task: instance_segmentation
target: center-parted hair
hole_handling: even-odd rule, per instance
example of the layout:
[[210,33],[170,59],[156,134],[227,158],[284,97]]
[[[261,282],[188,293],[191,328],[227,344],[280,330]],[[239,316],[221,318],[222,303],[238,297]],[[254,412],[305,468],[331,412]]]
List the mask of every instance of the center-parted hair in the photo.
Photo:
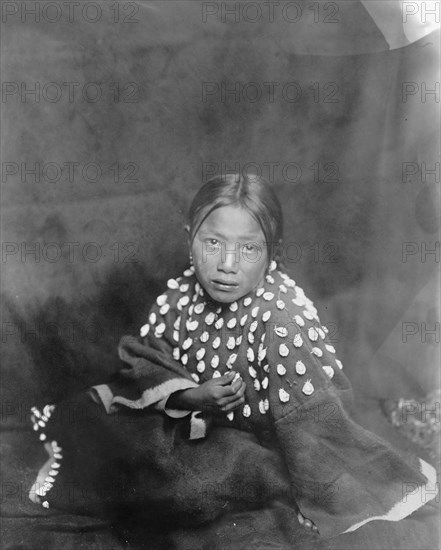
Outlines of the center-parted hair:
[[194,198],[189,211],[190,238],[192,242],[205,219],[216,209],[227,206],[240,206],[251,214],[260,225],[267,244],[269,258],[273,259],[283,239],[283,216],[280,202],[268,182],[260,176],[244,176],[240,174],[228,174],[216,176],[203,185]]

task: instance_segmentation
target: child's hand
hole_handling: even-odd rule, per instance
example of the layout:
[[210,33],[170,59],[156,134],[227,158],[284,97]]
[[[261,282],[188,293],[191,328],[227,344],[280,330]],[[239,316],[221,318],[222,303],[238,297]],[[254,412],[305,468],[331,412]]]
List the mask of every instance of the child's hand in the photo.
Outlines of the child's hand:
[[232,371],[220,377],[212,379],[202,384],[196,388],[193,388],[180,392],[179,401],[180,407],[196,410],[208,411],[214,413],[223,413],[231,411],[243,404],[245,400],[244,396],[246,385],[244,381],[239,377],[234,381],[236,373]]

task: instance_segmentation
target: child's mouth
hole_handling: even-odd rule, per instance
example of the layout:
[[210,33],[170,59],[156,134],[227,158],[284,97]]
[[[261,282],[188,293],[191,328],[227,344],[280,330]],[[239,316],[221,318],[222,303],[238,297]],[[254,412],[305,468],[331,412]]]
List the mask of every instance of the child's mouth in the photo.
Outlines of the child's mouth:
[[222,280],[212,280],[212,283],[215,288],[219,290],[229,291],[237,289],[239,285],[236,283],[231,282]]

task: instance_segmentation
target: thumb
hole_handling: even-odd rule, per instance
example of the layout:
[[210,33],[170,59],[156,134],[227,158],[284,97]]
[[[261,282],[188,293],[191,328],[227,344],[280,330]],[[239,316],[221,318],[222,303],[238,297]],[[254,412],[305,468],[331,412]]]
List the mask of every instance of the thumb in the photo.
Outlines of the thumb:
[[220,382],[218,383],[223,386],[226,385],[230,384],[234,378],[235,374],[236,375],[235,371],[231,371],[216,379]]

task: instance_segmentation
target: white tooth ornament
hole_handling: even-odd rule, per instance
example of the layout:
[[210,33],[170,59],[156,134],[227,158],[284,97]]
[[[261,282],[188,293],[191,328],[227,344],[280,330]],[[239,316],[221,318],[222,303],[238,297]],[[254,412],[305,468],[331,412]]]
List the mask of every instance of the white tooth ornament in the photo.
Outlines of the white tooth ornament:
[[282,300],[277,300],[276,305],[278,309],[283,310],[285,307],[285,302]]
[[195,288],[194,286],[196,292],[198,292],[201,288],[201,286],[198,281],[196,281],[195,286]]
[[266,390],[268,386],[268,377],[264,377],[264,378],[261,383],[262,388]]
[[244,306],[249,306],[252,302],[252,298],[250,297],[246,297],[243,302]]
[[56,469],[60,468],[60,464],[56,462],[53,463],[49,466],[54,469]]
[[279,398],[281,402],[285,403],[289,401],[290,397],[290,395],[282,388],[280,389],[279,390]]
[[313,314],[307,310],[305,310],[303,311],[303,315],[306,319],[310,320],[313,320],[314,318]]
[[263,349],[259,349],[258,355],[258,359],[259,363],[261,362],[265,359],[267,350],[266,348],[261,348]]
[[255,340],[255,338],[252,332],[249,332],[247,336],[248,342],[251,344],[253,344]]
[[268,373],[269,371],[269,364],[266,364],[262,367],[264,371]]
[[243,316],[242,317],[240,320],[240,325],[243,327],[245,324],[247,320],[248,316],[247,314]]
[[286,337],[288,334],[288,330],[284,327],[275,327],[275,329],[274,330],[279,337]]
[[271,311],[267,310],[269,311],[264,312],[262,316],[262,320],[265,322],[266,322],[270,319],[271,315]]
[[227,368],[231,369],[233,365],[237,358],[237,354],[231,354],[229,358],[228,359],[226,364]]
[[237,302],[232,302],[234,303],[231,303],[229,307],[230,311],[235,312],[237,311],[238,307],[238,306]]
[[42,501],[42,506],[46,508],[49,508],[49,503],[48,501],[44,501],[43,503]]
[[305,304],[305,300],[301,297],[295,297],[297,298],[293,298],[292,301],[296,306],[303,307]]
[[203,373],[205,370],[205,363],[202,359],[201,361],[199,361],[196,367],[196,368],[199,373]]
[[186,277],[190,277],[193,273],[194,272],[194,268],[191,267],[187,269],[183,272],[183,275]]
[[256,328],[257,330],[258,323],[257,321],[253,321],[250,325],[249,331],[250,330],[251,332],[255,332]]
[[203,303],[200,303],[195,306],[194,310],[196,314],[200,314],[204,311],[204,307],[205,307]]
[[294,319],[297,324],[302,327],[305,325],[305,321],[303,319],[300,315],[295,315]]
[[189,288],[189,284],[185,283],[181,285],[180,284],[179,290],[180,288],[180,291],[184,293],[185,292],[187,292]]
[[188,338],[183,342],[182,347],[185,350],[189,349],[193,342],[192,338]]
[[286,369],[283,364],[278,364],[276,368],[277,372],[280,376],[282,376],[286,374]]
[[209,339],[209,333],[206,331],[204,331],[199,338],[202,343],[206,343]]
[[39,439],[42,441],[46,440],[46,435],[43,433],[42,432],[39,436]]
[[226,345],[229,350],[233,350],[235,348],[236,344],[236,339],[233,337],[229,337]]
[[167,326],[163,323],[161,323],[156,327],[155,332],[155,336],[158,337],[162,336],[164,334],[166,327]]
[[279,284],[279,290],[283,293],[287,293],[287,289],[285,285],[281,284],[280,286]]
[[199,324],[198,321],[193,321],[187,320],[186,325],[188,330],[191,331],[195,331],[198,327]]
[[161,295],[157,297],[156,302],[158,306],[163,306],[166,302],[167,300],[167,296],[165,295]]
[[343,369],[343,366],[340,360],[336,359],[335,360],[335,361],[339,369]]
[[219,365],[220,360],[218,355],[214,355],[212,358],[210,363],[212,368],[216,369]]
[[247,358],[250,363],[254,362],[255,358],[254,352],[252,348],[248,348],[247,353]]
[[173,337],[174,341],[179,342],[179,332],[176,330],[174,330],[173,333]]
[[322,326],[323,330],[326,334],[329,332],[328,328],[326,326]]
[[149,316],[149,320],[150,324],[155,324],[156,322],[156,315],[153,311]]
[[264,292],[264,288],[261,287],[256,290],[256,294],[258,297],[262,296]]
[[297,361],[296,364],[296,372],[298,375],[302,375],[306,373],[306,368],[303,362],[301,361]]
[[142,326],[140,330],[140,336],[143,337],[147,336],[148,333],[150,329],[150,325],[148,324],[146,324]]
[[213,349],[218,349],[220,345],[221,341],[220,337],[216,337],[213,341],[212,345]]
[[311,341],[317,341],[318,337],[318,330],[313,327],[310,327],[308,330],[308,336]]
[[178,302],[179,303],[183,306],[185,306],[189,303],[190,299],[188,296],[184,296],[180,298]]
[[265,292],[263,295],[264,300],[269,301],[273,299],[274,298],[274,294],[271,292]]
[[275,280],[274,279],[271,275],[267,275],[266,277],[266,281],[271,284],[274,284]]
[[212,378],[216,378],[221,377],[221,373],[219,371],[215,370],[213,373]]
[[256,391],[260,391],[261,386],[259,381],[256,377],[256,379],[254,379],[254,387]]
[[235,318],[231,318],[227,323],[227,327],[231,329],[235,327],[237,323],[237,319]]
[[206,352],[206,349],[204,348],[200,348],[196,353],[196,358],[198,361],[202,360]]
[[173,349],[173,357],[176,361],[180,359],[180,351],[178,347],[177,347]]
[[232,421],[234,420],[234,412],[232,411],[230,412],[226,415],[229,420]]
[[49,473],[50,476],[57,476],[59,473],[59,471],[57,470],[50,470]]
[[249,365],[248,369],[249,373],[252,378],[256,378],[257,377],[257,373],[255,369],[250,365]]
[[216,316],[215,317],[215,313],[211,312],[207,314],[205,318],[205,321],[207,325],[211,325],[214,321]]
[[326,336],[325,333],[321,327],[320,326],[317,330],[319,334],[322,339],[325,339]]
[[188,356],[189,355],[185,354],[181,357],[181,361],[184,366],[187,365],[188,361]]
[[323,352],[320,348],[314,347],[313,346],[311,354],[312,353],[318,357],[322,357],[323,356]]
[[243,338],[242,335],[236,338],[236,346],[240,346],[241,343]]
[[179,330],[180,326],[181,317],[179,316],[175,321],[173,325],[173,327],[175,330]]
[[174,290],[179,288],[179,283],[174,279],[169,279],[167,282],[167,287]]
[[326,349],[330,352],[335,354],[335,349],[332,345],[326,344],[325,345]]
[[254,318],[256,318],[258,314],[259,308],[259,306],[257,306],[253,308],[251,312],[251,316]]
[[289,354],[289,350],[287,346],[284,343],[279,346],[279,354],[283,357],[287,357]]
[[310,395],[314,392],[314,388],[312,384],[310,379],[306,381],[302,389],[302,391],[304,394],[309,396]]
[[296,334],[293,341],[294,346],[299,348],[300,347],[303,345],[303,341],[300,335],[301,334]]
[[324,366],[322,367],[326,374],[332,379],[334,375],[334,369],[330,366]]
[[292,287],[292,288],[296,286],[295,281],[288,277],[289,278],[285,279],[285,284],[290,287]]
[[162,306],[161,307],[159,311],[161,315],[166,315],[166,314],[169,310],[170,309],[170,305],[167,303]]
[[249,418],[251,414],[251,409],[249,405],[247,404],[246,403],[243,407],[242,413],[244,417]]
[[195,381],[196,382],[198,383],[200,379],[199,380],[199,376],[195,373],[191,373],[193,374],[191,375]]
[[260,401],[259,404],[259,411],[261,414],[265,414],[266,413],[264,401]]
[[224,325],[224,320],[222,317],[218,319],[215,323],[215,328],[219,330],[221,327],[222,329],[223,323]]

